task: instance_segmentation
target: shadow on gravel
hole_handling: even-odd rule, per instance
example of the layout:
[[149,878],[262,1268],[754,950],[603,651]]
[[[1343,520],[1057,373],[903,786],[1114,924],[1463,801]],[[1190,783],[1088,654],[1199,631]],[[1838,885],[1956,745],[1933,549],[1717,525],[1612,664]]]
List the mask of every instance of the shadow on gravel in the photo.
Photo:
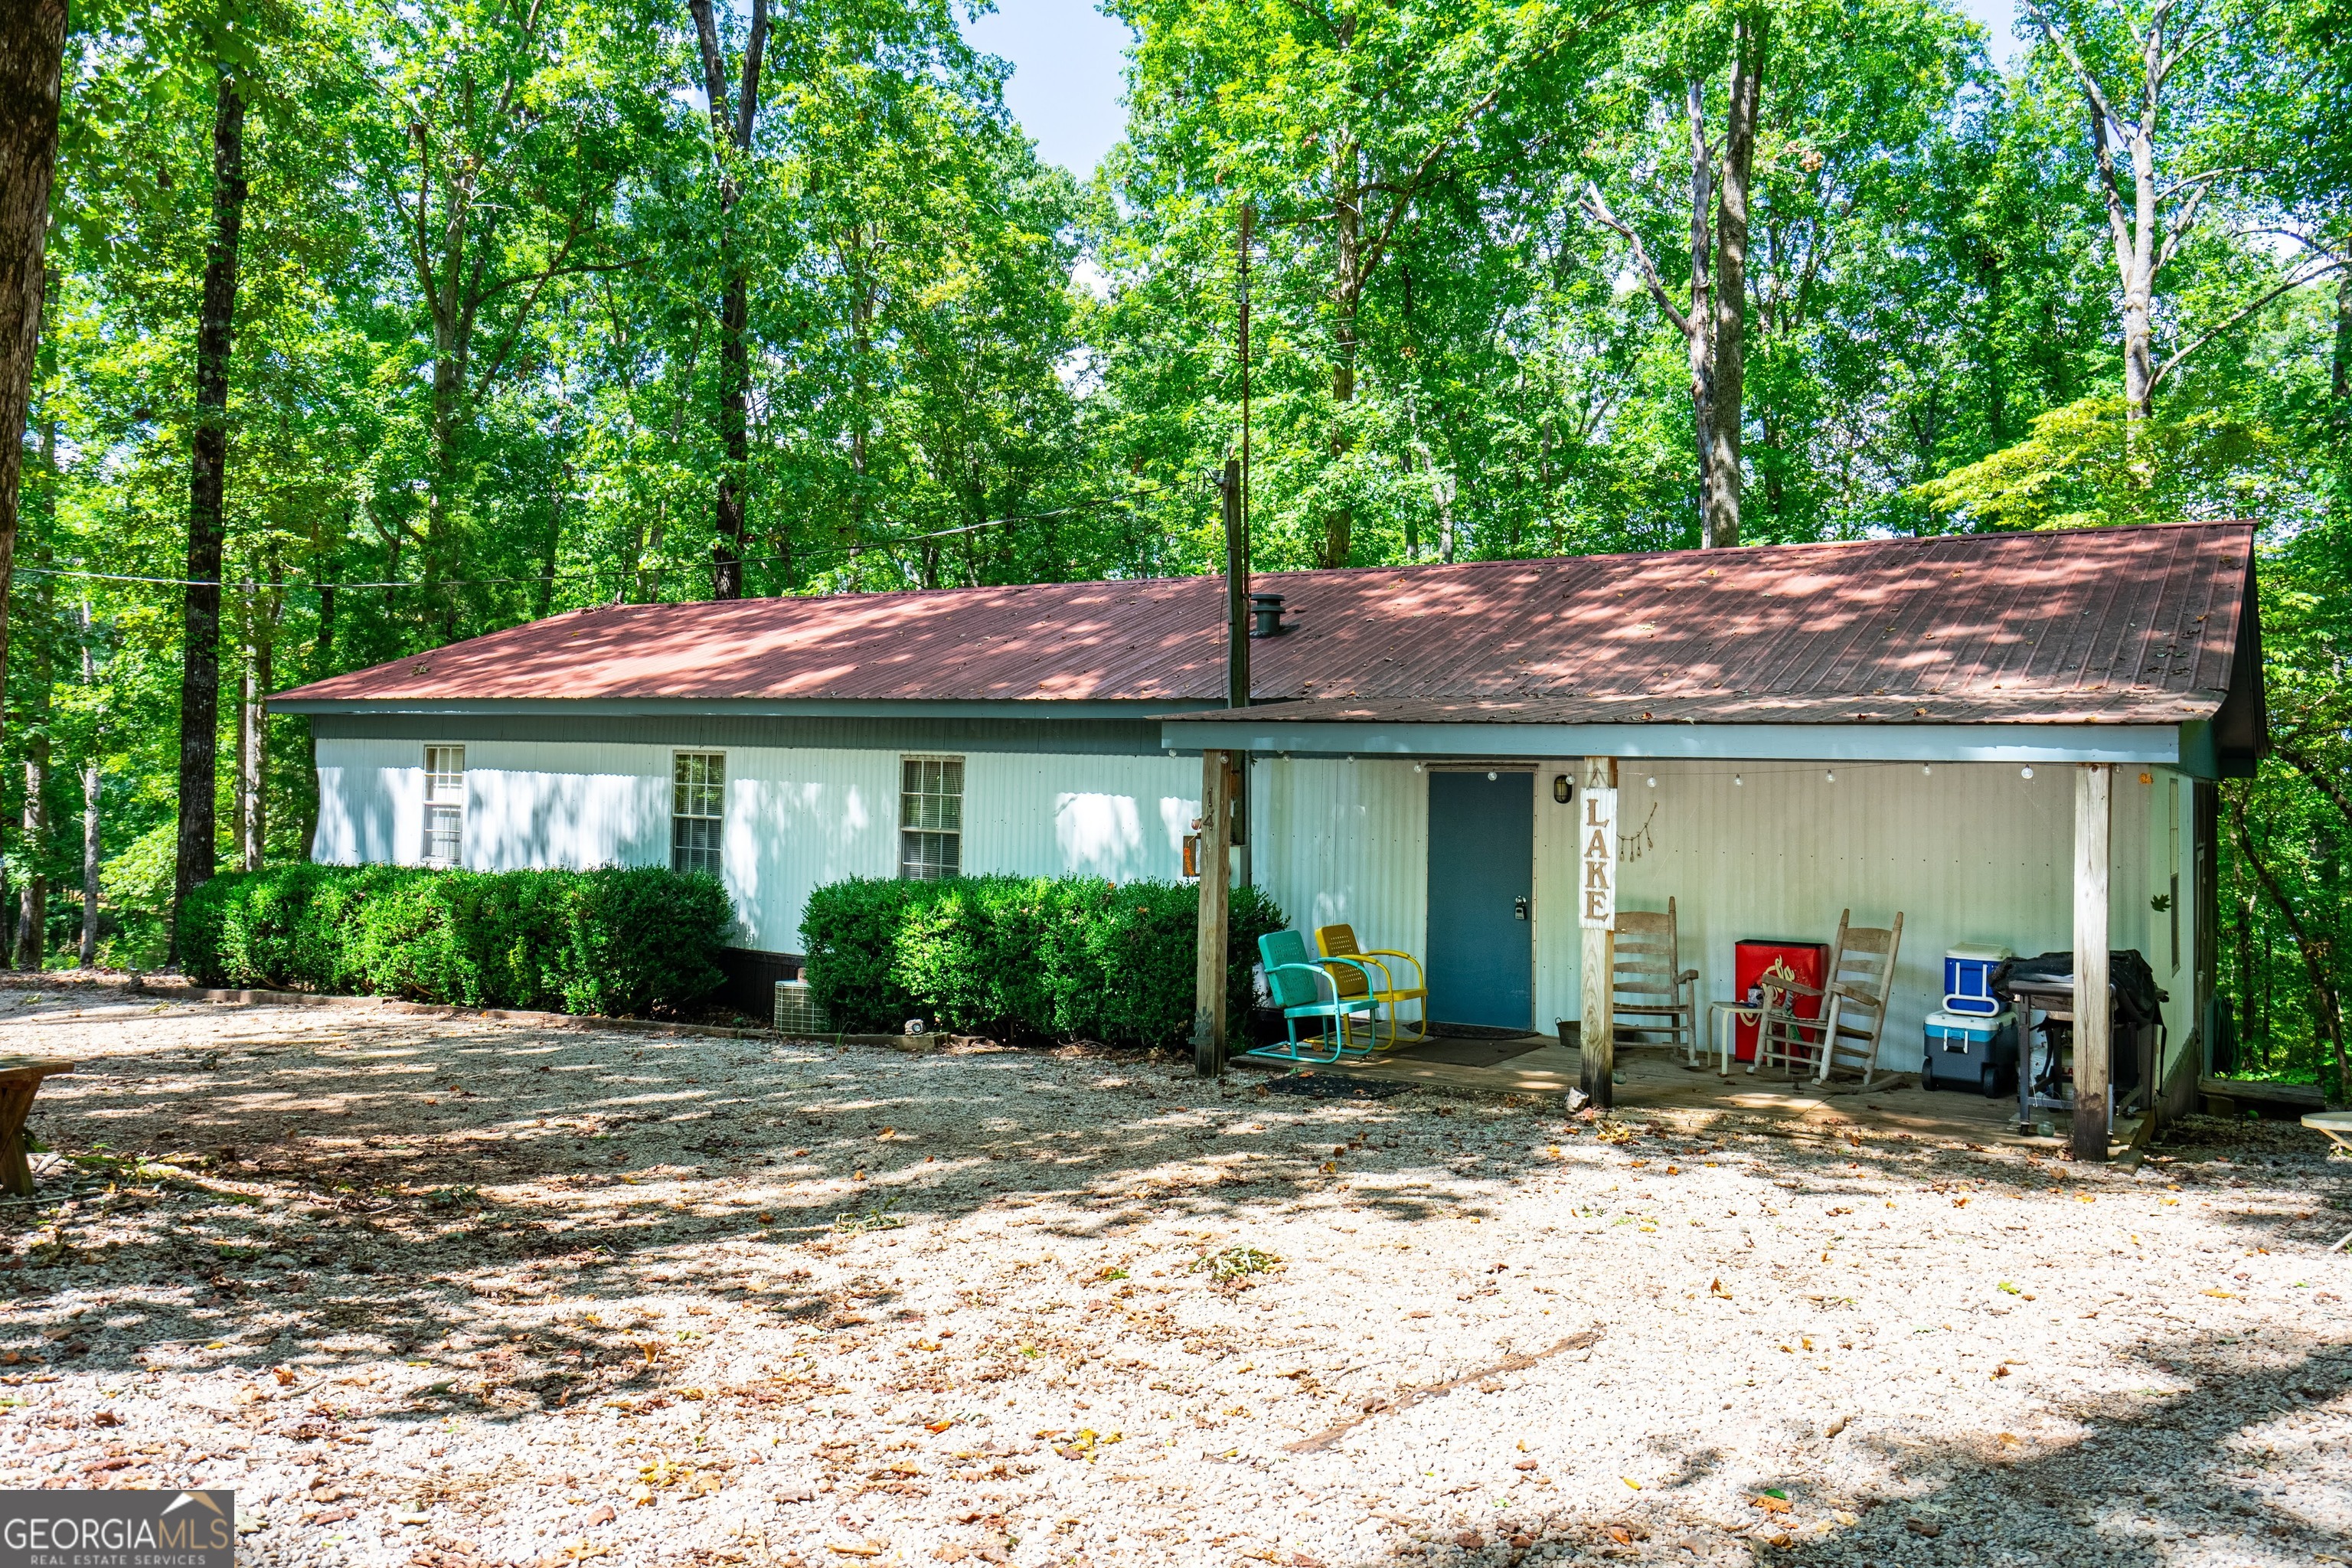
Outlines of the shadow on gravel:
[[[2344,1550],[2345,1536],[2274,1504],[2255,1482],[2273,1453],[2259,1427],[2352,1393],[2352,1351],[2307,1355],[2284,1366],[2250,1365],[2210,1344],[2143,1348],[2143,1363],[2177,1379],[2190,1360],[2202,1361],[2190,1385],[2130,1410],[2076,1411],[2089,1434],[2075,1443],[2026,1458],[2006,1458],[1998,1436],[1979,1450],[1889,1450],[1889,1459],[1920,1489],[1868,1510],[1856,1524],[1822,1538],[1767,1549],[1760,1561],[1806,1565],[2037,1563],[2123,1567],[2172,1562],[2184,1539],[2228,1536],[2290,1561],[2313,1561],[2315,1552]],[[1792,1479],[1785,1489],[1802,1505],[1803,1483]]]
[[[1048,1211],[1045,1235],[1111,1240],[1127,1226],[1177,1215],[1215,1226],[1325,1194],[1344,1176],[1355,1209],[1403,1221],[1491,1215],[1486,1201],[1419,1186],[1441,1175],[1508,1187],[1568,1158],[1643,1167],[1661,1182],[1724,1151],[1778,1182],[1790,1205],[1871,1194],[1891,1181],[1952,1196],[2044,1191],[2082,1182],[2063,1162],[1893,1131],[1863,1119],[1631,1110],[1614,1123],[1569,1120],[1554,1106],[1436,1100],[1418,1092],[1370,1103],[1272,1096],[1252,1077],[1204,1085],[1178,1058],[1096,1048],[995,1050],[929,1058],[761,1041],[624,1036],[325,1013],[291,1021],[260,1009],[220,1015],[221,1048],[108,1058],[44,1090],[35,1125],[79,1171],[71,1203],[0,1209],[0,1287],[29,1304],[62,1289],[115,1298],[87,1327],[17,1319],[68,1336],[18,1354],[14,1373],[66,1362],[118,1370],[157,1344],[213,1345],[250,1369],[301,1361],[303,1378],[389,1353],[436,1361],[452,1337],[495,1336],[562,1372],[512,1384],[532,1400],[660,1386],[664,1373],[624,1322],[589,1322],[601,1306],[656,1291],[725,1300],[837,1331],[888,1320],[898,1300],[881,1282],[851,1277],[820,1289],[800,1265],[809,1253],[895,1224]],[[2265,1180],[2317,1187],[2318,1151],[2265,1142]],[[1125,1115],[1083,1121],[1061,1109],[1070,1088],[1117,1089]],[[505,1311],[524,1305],[541,1321],[516,1345]]]

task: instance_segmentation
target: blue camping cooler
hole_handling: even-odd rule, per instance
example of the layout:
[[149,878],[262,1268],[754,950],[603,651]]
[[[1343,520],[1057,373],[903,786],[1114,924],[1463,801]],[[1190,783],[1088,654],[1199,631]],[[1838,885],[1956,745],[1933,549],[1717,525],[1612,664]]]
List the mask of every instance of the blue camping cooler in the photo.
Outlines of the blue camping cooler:
[[1990,1017],[2003,1012],[2003,1004],[1991,994],[1992,974],[2000,963],[2015,956],[2007,946],[1996,944],[1962,944],[1947,951],[1944,962],[1944,1012]]

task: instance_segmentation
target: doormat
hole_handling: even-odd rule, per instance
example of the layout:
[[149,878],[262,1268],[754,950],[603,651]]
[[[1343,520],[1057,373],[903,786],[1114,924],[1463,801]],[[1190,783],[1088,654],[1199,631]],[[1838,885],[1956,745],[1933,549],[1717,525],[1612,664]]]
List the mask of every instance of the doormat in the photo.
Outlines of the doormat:
[[1388,1054],[1391,1060],[1481,1068],[1491,1067],[1540,1048],[1550,1042],[1542,1037],[1500,1038],[1440,1037],[1417,1045],[1398,1047]]
[[1268,1092],[1322,1100],[1363,1099],[1381,1100],[1407,1091],[1412,1085],[1392,1081],[1366,1079],[1345,1074],[1316,1071],[1287,1074],[1269,1080],[1265,1086]]

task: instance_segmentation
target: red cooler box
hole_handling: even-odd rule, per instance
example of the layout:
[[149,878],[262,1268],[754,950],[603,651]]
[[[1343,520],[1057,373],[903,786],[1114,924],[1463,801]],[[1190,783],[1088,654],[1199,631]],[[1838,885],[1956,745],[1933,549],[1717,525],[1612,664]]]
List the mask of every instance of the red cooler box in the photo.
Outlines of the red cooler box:
[[[1734,996],[1750,1005],[1760,1001],[1760,983],[1767,974],[1777,974],[1820,991],[1822,987],[1828,955],[1827,942],[1775,939],[1743,939],[1735,943]],[[1751,1063],[1756,1058],[1759,1024],[1737,1020],[1735,1031],[1736,1059]],[[1798,995],[1792,998],[1795,1012],[1799,1017],[1820,1017],[1823,998]]]

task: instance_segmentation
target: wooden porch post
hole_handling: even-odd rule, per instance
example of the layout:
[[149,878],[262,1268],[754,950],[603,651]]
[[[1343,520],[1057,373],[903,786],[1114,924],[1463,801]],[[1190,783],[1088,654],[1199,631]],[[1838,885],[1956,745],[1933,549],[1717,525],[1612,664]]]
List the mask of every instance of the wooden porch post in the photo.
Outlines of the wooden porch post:
[[[1617,760],[1607,757],[1588,757],[1584,761],[1577,805],[1581,952],[1580,973],[1580,1086],[1591,1105],[1605,1110],[1613,1107],[1613,991],[1615,874],[1613,809],[1601,815],[1610,819],[1596,826],[1586,819],[1594,816],[1595,790],[1613,792],[1617,783]],[[1585,842],[1595,831],[1606,836],[1605,889],[1581,886],[1595,875]],[[1604,907],[1610,915],[1606,923],[1597,925],[1581,917]],[[1598,892],[1606,892],[1605,903],[1598,906],[1591,900]]]
[[2111,1131],[2109,1093],[2111,1049],[2109,894],[2113,764],[2079,764],[2075,795],[2074,950],[2074,1100],[2072,1143],[2077,1160],[2105,1161]]
[[1196,1000],[1193,1036],[1196,1075],[1206,1079],[1223,1075],[1227,1034],[1226,998],[1231,813],[1226,752],[1209,749],[1202,755],[1202,814],[1198,859],[1199,881]]

